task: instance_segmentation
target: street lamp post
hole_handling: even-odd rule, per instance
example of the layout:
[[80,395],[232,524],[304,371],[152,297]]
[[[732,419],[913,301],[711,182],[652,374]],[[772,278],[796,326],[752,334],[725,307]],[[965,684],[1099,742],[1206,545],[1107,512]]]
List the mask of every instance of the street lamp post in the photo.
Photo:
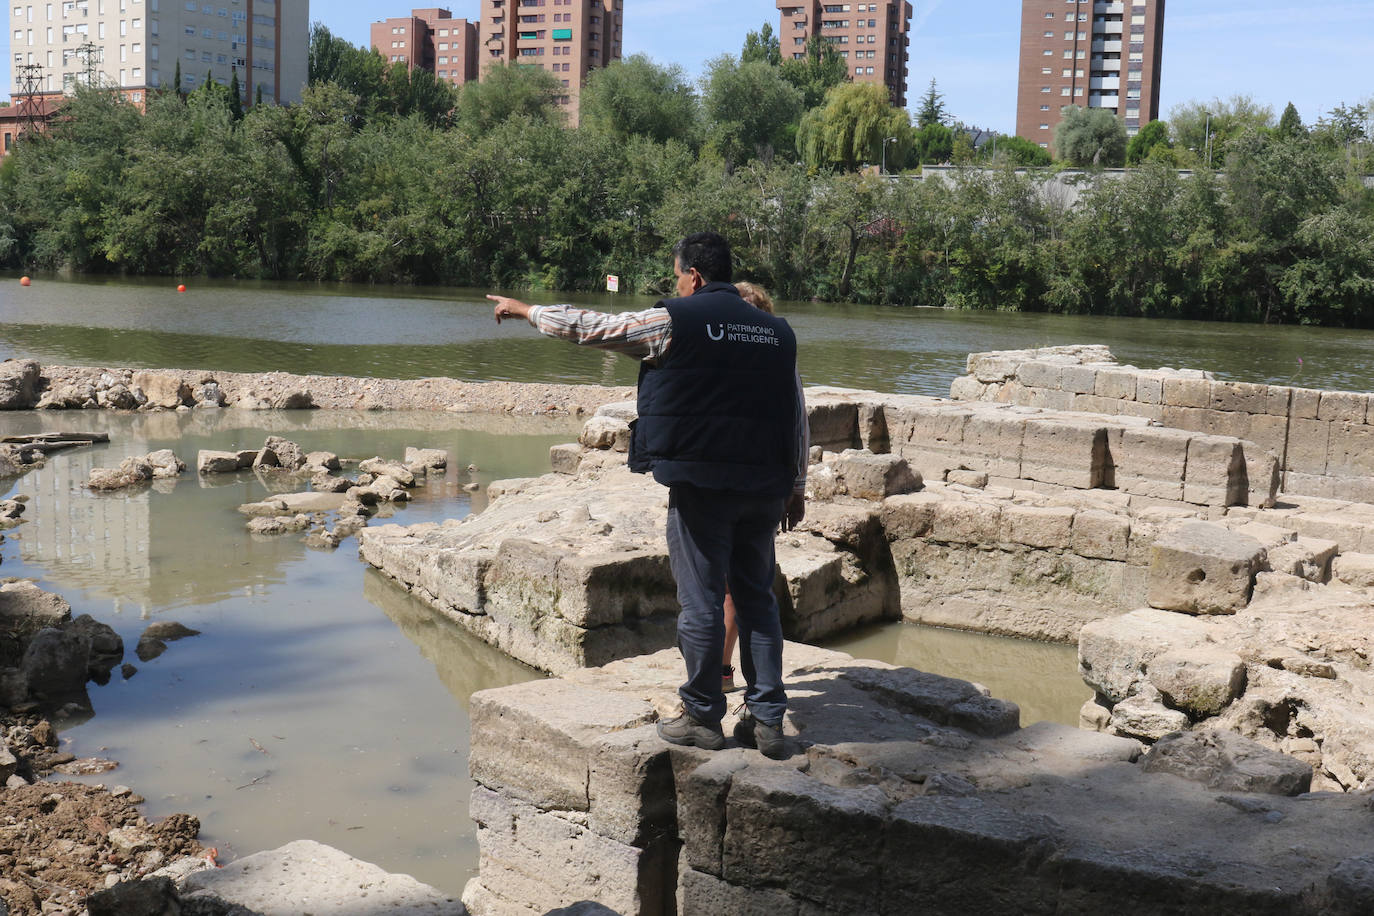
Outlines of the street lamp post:
[[887,174],[886,163],[886,148],[888,143],[896,141],[897,137],[888,137],[883,140],[882,147],[882,165],[881,170],[883,174]]
[[1210,113],[1207,112],[1205,122],[1205,142],[1204,146],[1208,169],[1212,168],[1212,147],[1210,127]]

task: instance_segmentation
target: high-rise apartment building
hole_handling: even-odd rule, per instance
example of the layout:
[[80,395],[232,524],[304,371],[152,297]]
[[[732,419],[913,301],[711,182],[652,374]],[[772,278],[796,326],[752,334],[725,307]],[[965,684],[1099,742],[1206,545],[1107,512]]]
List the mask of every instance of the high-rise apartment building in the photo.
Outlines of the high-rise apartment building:
[[1065,107],[1071,106],[1108,109],[1123,119],[1129,135],[1134,135],[1142,125],[1158,118],[1162,40],[1165,0],[1023,0],[1016,129],[1019,135],[1048,149]]
[[227,85],[236,71],[245,102],[252,103],[260,89],[265,101],[297,102],[306,83],[309,34],[309,1],[303,0],[55,0],[51,2],[23,2],[8,0],[12,61],[17,86],[21,66],[41,66],[40,88],[45,93],[58,93],[85,83],[120,89],[130,100],[141,103],[147,90],[170,86],[179,63],[184,90],[194,89],[208,78]]
[[413,9],[410,16],[383,20],[372,24],[370,32],[371,44],[390,62],[403,62],[412,70],[417,68],[433,72],[441,80],[458,85],[478,78],[477,37],[477,24],[463,18],[453,19],[450,10],[443,8]]
[[573,125],[577,122],[580,89],[589,72],[621,58],[623,0],[482,0],[478,40],[479,75],[494,62],[540,67],[552,73],[560,82],[565,92],[560,101]]
[[806,45],[811,36],[819,34],[831,43],[848,64],[851,78],[856,82],[873,82],[887,87],[893,106],[905,107],[908,71],[909,27],[914,8],[905,0],[884,0],[868,3],[823,3],[816,0],[800,4],[797,0],[775,0],[781,19],[779,38],[783,58],[799,58],[804,56]]

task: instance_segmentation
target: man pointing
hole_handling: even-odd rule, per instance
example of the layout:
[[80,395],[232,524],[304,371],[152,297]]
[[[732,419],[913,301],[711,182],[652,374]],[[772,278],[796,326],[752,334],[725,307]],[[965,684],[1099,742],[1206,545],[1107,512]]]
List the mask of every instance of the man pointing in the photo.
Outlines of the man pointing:
[[747,711],[733,730],[737,740],[777,759],[786,755],[782,733],[786,701],[781,672],[782,638],[778,608],[772,589],[775,574],[774,535],[779,526],[789,530],[804,518],[808,435],[793,333],[786,321],[745,303],[732,284],[732,258],[727,241],[715,232],[687,236],[673,248],[677,298],[664,300],[647,310],[616,315],[561,306],[536,306],[494,295],[496,319],[523,318],[546,335],[640,359],[637,418],[632,430],[628,467],[670,488],[666,538],[679,598],[678,641],[688,676],[681,688],[682,714],[658,723],[658,734],[670,743],[716,749],[725,745],[721,722],[726,707],[721,680],[724,627],[722,607],[728,580],[738,622]]

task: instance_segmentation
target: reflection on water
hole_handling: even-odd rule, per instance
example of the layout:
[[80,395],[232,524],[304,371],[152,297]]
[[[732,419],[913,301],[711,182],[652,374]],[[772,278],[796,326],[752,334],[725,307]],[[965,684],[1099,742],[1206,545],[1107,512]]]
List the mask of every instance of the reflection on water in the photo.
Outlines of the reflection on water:
[[[474,690],[527,680],[539,675],[433,615],[359,561],[352,540],[333,553],[308,550],[297,536],[251,537],[235,507],[264,497],[272,484],[247,472],[201,482],[194,474],[127,493],[93,494],[81,486],[91,466],[112,466],[125,456],[168,446],[191,464],[200,448],[256,447],[269,434],[285,435],[309,450],[326,448],[348,457],[401,456],[406,445],[448,449],[451,467],[416,492],[416,501],[397,511],[397,521],[412,523],[460,516],[470,509],[464,483],[545,472],[549,446],[572,437],[576,423],[522,420],[520,433],[502,435],[485,430],[486,420],[445,414],[263,413],[222,411],[124,416],[101,412],[0,414],[0,434],[85,430],[110,432],[111,444],[53,455],[46,466],[8,484],[10,492],[30,495],[25,524],[7,534],[3,573],[31,577],[118,632],[138,673],[89,690],[95,718],[63,734],[73,753],[117,758],[122,767],[100,781],[126,783],[149,798],[149,815],[186,811],[202,818],[204,839],[229,855],[242,855],[306,836],[457,894],[476,869],[476,843],[467,813],[468,698]],[[162,656],[142,664],[132,649],[151,619],[178,621],[203,633],[171,644]]]
[[[635,363],[541,340],[527,327],[496,326],[483,289],[375,287],[200,280],[184,295],[165,280],[58,279],[40,277],[30,289],[0,279],[0,358],[19,355],[70,364],[200,368],[228,371],[290,370],[297,373],[408,378],[444,375],[462,379],[633,384]],[[1207,369],[1236,380],[1362,391],[1374,388],[1374,365],[1366,357],[1374,332],[1196,322],[787,302],[778,307],[798,331],[801,369],[806,383],[947,396],[951,379],[962,373],[968,352],[1077,343],[1107,343],[1120,361],[1145,367],[1182,366]],[[650,307],[651,298],[618,295],[520,293],[538,303],[563,302],[615,310]]]
[[1072,646],[981,635],[968,632],[902,623],[878,625],[826,643],[827,647],[865,658],[979,683],[989,688],[993,696],[1015,702],[1021,707],[1021,726],[1047,720],[1077,727],[1080,706],[1093,695],[1077,673],[1076,648]]

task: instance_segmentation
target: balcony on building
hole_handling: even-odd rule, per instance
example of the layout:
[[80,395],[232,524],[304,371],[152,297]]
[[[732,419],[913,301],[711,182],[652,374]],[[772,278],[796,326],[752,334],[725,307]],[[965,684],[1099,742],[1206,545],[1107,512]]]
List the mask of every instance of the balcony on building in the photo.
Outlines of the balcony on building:
[[1095,37],[1091,47],[1092,51],[1096,53],[1107,53],[1111,52],[1120,53],[1122,49],[1122,42],[1119,37],[1115,39],[1109,40]]
[[1089,99],[1089,107],[1094,108],[1108,108],[1115,109],[1119,103],[1119,94],[1115,93],[1109,94],[1090,94]]
[[1097,90],[1119,92],[1120,88],[1120,77],[1119,76],[1101,77],[1090,78],[1089,90]]
[[1125,10],[1123,2],[1099,2],[1094,4],[1093,11],[1094,15],[1105,14],[1124,14]]

